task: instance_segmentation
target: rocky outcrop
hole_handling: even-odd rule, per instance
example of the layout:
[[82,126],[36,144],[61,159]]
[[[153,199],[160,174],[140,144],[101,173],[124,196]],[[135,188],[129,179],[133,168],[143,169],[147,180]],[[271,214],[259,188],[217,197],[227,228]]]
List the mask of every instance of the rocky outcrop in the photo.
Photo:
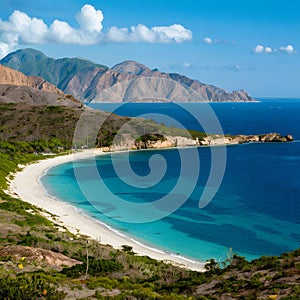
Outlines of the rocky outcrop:
[[286,135],[285,137],[288,142],[290,142],[294,140],[293,136],[291,135]]
[[265,143],[272,142],[289,142],[293,141],[293,137],[291,135],[283,136],[281,134],[277,133],[267,133],[269,134],[251,135],[241,135],[231,136],[215,135],[211,135],[206,137],[198,143],[203,146],[225,145],[241,144],[245,143],[256,142],[261,142]]
[[34,89],[59,95],[64,97],[64,93],[55,86],[44,80],[43,78],[39,77],[31,76],[27,76],[22,73],[6,67],[2,65],[0,65],[0,85],[7,84],[18,86],[26,86],[34,88]]
[[43,105],[75,107],[82,107],[82,103],[70,95],[66,95],[60,90],[56,87],[43,79],[39,77],[27,76],[22,73],[8,68],[0,65],[0,102],[5,103],[25,103],[31,105]]
[[[199,140],[194,140],[190,138],[179,136],[165,136],[161,135],[153,134],[152,138],[146,139],[138,139],[133,142],[131,138],[125,139],[120,143],[116,145],[116,144],[111,147],[103,149],[105,151],[110,151],[131,150],[154,149],[160,149],[167,148],[180,147],[199,146]],[[153,140],[153,136],[157,137]]]
[[77,264],[82,264],[82,262],[76,260],[68,257],[62,254],[40,248],[35,248],[26,246],[11,245],[13,246],[0,247],[0,257],[11,257],[13,261],[20,262],[32,263],[43,262],[50,266],[55,267],[62,267],[64,266],[71,267]]
[[134,145],[133,145],[131,149],[133,150],[148,149],[155,149],[170,148],[175,147],[176,144],[175,143],[173,139],[169,137],[165,137],[164,139],[154,141],[152,140],[140,141],[136,141]]
[[19,86],[7,84],[0,85],[0,103],[22,103],[28,105],[38,105],[57,106],[61,106],[73,108],[79,108],[83,107],[83,104],[71,96],[67,95],[63,97],[63,96],[53,93],[38,90],[28,86]]
[[122,140],[122,143],[116,144],[110,147],[106,147],[102,150],[106,152],[112,151],[129,150],[156,149],[179,147],[206,146],[234,145],[254,142],[261,143],[276,143],[289,142],[293,141],[293,137],[291,135],[283,136],[278,133],[267,133],[269,134],[253,135],[232,135],[228,136],[220,135],[209,135],[201,140],[178,136],[161,136],[155,140],[151,139],[138,139],[134,141],[130,138]]
[[74,58],[53,59],[46,56],[42,53],[33,49],[23,49],[12,53],[3,58],[0,63],[4,65],[20,71],[27,75],[36,76],[40,76],[65,92],[74,96],[84,102],[192,102],[208,102],[212,101],[216,102],[233,101],[237,102],[246,101],[254,101],[254,99],[243,90],[231,92],[225,90],[187,77],[176,73],[165,73],[161,72],[157,69],[151,69],[140,63],[133,61],[125,61],[110,68],[103,65],[97,64],[84,59]]
[[182,147],[191,146],[195,146],[199,145],[199,140],[196,138],[195,140],[191,138],[183,137],[179,136],[176,136],[172,138],[175,140],[175,147]]

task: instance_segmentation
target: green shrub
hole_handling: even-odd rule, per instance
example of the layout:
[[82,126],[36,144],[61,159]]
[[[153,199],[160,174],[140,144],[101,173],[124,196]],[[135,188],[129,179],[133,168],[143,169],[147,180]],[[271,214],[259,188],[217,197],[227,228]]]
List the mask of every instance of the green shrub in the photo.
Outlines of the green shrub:
[[[89,261],[88,270],[88,274],[94,276],[100,276],[116,271],[121,270],[125,267],[114,259],[109,260],[101,259],[96,259],[90,256]],[[71,278],[77,278],[86,273],[87,265],[85,261],[83,264],[79,264],[74,266],[70,268],[64,268],[61,272],[67,276]]]
[[35,299],[49,299],[54,300],[63,299],[66,294],[63,292],[56,290],[55,285],[52,281],[52,277],[43,273],[39,272],[32,273],[23,273],[18,275],[14,278],[8,276],[0,279],[0,299],[28,300]]
[[32,236],[30,232],[27,232],[27,234],[23,236],[21,236],[19,241],[18,244],[24,246],[35,246],[38,242],[38,238],[36,236]]

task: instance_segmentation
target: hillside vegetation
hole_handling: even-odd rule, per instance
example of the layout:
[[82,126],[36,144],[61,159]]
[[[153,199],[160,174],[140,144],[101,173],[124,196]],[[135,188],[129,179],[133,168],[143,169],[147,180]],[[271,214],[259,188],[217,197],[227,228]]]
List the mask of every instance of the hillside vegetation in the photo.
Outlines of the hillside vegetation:
[[124,245],[122,250],[117,250],[107,245],[101,245],[101,241],[90,240],[88,237],[72,234],[65,228],[46,219],[47,213],[42,211],[31,205],[14,198],[6,193],[7,185],[5,178],[12,172],[18,169],[18,164],[23,164],[40,159],[44,157],[37,154],[31,154],[33,149],[36,153],[40,150],[38,145],[25,142],[21,144],[5,142],[0,144],[0,238],[1,242],[0,251],[0,299],[296,299],[300,298],[300,250],[283,254],[279,257],[263,257],[248,263],[244,258],[234,255],[221,265],[212,260],[207,262],[206,267],[208,271],[204,273],[200,273],[183,269],[145,257],[141,257],[134,254],[129,246]]
[[[28,142],[50,143],[57,140],[57,149],[64,150],[74,147],[78,148],[109,147],[113,144],[114,138],[118,133],[118,137],[115,141],[116,144],[129,139],[134,140],[146,134],[157,133],[164,135],[191,137],[204,137],[202,133],[194,131],[189,132],[183,129],[161,125],[151,120],[137,119],[118,116],[114,114],[97,111],[80,107],[75,108],[60,106],[34,105],[29,105],[22,103],[0,103],[0,110],[1,114],[0,121],[0,140],[4,141],[21,142],[25,141]],[[52,150],[45,146],[42,151],[50,152]],[[74,138],[75,129],[80,127],[80,129]],[[126,124],[122,131],[118,132],[124,124]]]
[[[213,259],[206,264],[208,272],[200,273],[183,269],[148,258],[135,255],[129,246],[124,245],[123,250],[118,250],[106,245],[101,245],[101,241],[90,240],[88,237],[72,234],[65,228],[48,220],[49,214],[6,193],[7,185],[5,178],[10,178],[12,172],[18,170],[20,165],[45,158],[41,153],[62,152],[72,148],[74,129],[83,112],[104,120],[96,140],[90,142],[94,147],[96,143],[109,146],[119,129],[129,118],[121,117],[111,114],[78,108],[38,105],[27,105],[23,103],[9,103],[0,105],[0,226],[0,299],[213,299],[268,299],[269,295],[276,295],[277,299],[299,299],[300,261],[300,250],[277,257],[264,257],[251,263],[240,257],[234,256],[220,267]],[[171,134],[187,133],[175,128],[170,128],[140,119],[134,119],[129,123],[132,131],[136,135],[140,134],[140,140],[158,138],[163,138],[159,135],[143,135],[144,130],[151,132],[158,130]],[[202,137],[200,133],[192,132],[192,136]],[[50,217],[55,220],[55,216]]]

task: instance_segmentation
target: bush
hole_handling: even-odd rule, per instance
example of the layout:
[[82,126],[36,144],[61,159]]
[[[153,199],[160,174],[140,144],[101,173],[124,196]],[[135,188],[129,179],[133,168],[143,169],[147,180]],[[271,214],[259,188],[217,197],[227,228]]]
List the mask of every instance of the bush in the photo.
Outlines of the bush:
[[[90,256],[89,261],[88,274],[94,276],[100,276],[116,271],[121,270],[123,269],[123,265],[113,259],[109,260],[101,259],[96,259]],[[87,265],[85,261],[83,264],[79,264],[74,266],[70,268],[64,268],[61,272],[67,276],[71,278],[77,278],[86,273]]]
[[63,299],[66,294],[63,292],[55,290],[55,284],[51,283],[52,277],[43,273],[39,272],[35,272],[33,273],[25,273],[20,274],[15,278],[8,277],[0,278],[0,299],[28,300],[35,299],[49,299],[53,300],[58,299]]

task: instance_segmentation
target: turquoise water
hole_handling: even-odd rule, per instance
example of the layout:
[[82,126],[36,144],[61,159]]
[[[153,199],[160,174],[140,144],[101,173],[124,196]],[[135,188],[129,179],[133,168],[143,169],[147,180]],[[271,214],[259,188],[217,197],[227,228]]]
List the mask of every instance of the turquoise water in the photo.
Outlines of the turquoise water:
[[[193,149],[132,152],[101,156],[96,159],[97,172],[101,177],[101,185],[93,167],[95,162],[91,160],[83,160],[58,166],[49,170],[42,180],[50,194],[75,206],[83,212],[146,244],[174,253],[202,261],[211,258],[223,260],[231,247],[233,251],[250,259],[263,255],[274,255],[300,247],[300,141],[286,144],[247,144],[227,147],[227,161],[225,174],[221,185],[211,202],[201,210],[198,206],[199,200],[210,173],[212,156],[210,148],[196,148],[200,161],[200,174],[195,182],[191,173],[184,174],[184,182],[188,185],[192,183],[194,187],[192,193],[180,208],[171,214],[154,222],[142,223],[133,223],[123,222],[124,215],[134,216],[135,210],[121,211],[116,205],[115,196],[134,204],[151,203],[169,194],[174,188],[179,179],[181,151],[188,157],[192,155]],[[212,106],[222,125],[225,133],[250,133],[278,131],[284,134],[289,133],[300,139],[299,121],[300,113],[300,101],[270,101],[262,103],[243,104],[223,103]],[[114,168],[125,168],[128,154],[132,171],[142,178],[150,173],[149,161],[152,157],[152,166],[157,169],[161,164],[161,155],[165,160],[167,168],[162,180],[148,188],[141,188],[130,185],[121,180]],[[146,104],[131,104],[122,108],[124,115],[138,115],[149,111],[176,116],[185,127],[193,128],[193,120],[180,108],[175,105],[157,104],[150,106]],[[181,196],[185,196],[185,190],[171,194],[174,201]],[[191,171],[195,166],[194,161],[184,162]],[[192,104],[194,114],[202,105]],[[130,181],[130,173],[126,179]],[[109,110],[106,106],[101,109]]]

